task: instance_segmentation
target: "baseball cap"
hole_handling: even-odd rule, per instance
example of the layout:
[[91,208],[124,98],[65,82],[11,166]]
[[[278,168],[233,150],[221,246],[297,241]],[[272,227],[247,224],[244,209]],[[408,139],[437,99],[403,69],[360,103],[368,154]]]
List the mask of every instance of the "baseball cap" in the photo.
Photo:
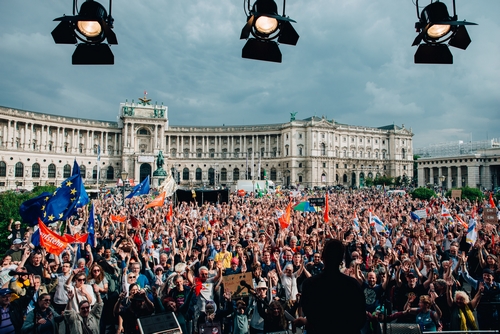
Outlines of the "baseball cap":
[[22,244],[22,240],[18,238],[14,240],[13,243],[15,245]]
[[407,277],[413,277],[417,278],[418,276],[415,270],[410,270],[408,274],[407,273]]
[[4,288],[0,289],[0,296],[4,296],[8,294],[10,294],[13,292],[8,288]]

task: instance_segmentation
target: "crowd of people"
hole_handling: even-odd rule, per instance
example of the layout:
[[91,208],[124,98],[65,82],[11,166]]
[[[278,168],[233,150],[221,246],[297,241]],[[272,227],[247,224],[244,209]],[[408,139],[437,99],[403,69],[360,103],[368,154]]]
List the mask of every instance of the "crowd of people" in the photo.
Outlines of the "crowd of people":
[[[12,246],[3,256],[0,274],[0,301],[2,313],[0,333],[140,333],[138,319],[174,313],[182,333],[264,333],[285,332],[300,327],[308,333],[379,333],[384,323],[393,322],[418,324],[423,331],[499,329],[498,306],[500,302],[500,270],[497,256],[500,252],[497,225],[482,222],[482,211],[489,203],[447,198],[428,201],[413,199],[408,195],[390,196],[373,188],[350,191],[328,191],[328,213],[291,210],[288,221],[282,218],[288,204],[325,196],[325,191],[284,192],[262,196],[230,194],[229,203],[175,202],[173,198],[165,201],[164,205],[145,209],[153,197],[146,195],[123,200],[119,195],[93,201],[95,213],[95,243],[72,243],[58,256],[30,244],[34,228],[12,220],[9,227]],[[65,222],[58,222],[48,225],[55,231],[82,235],[88,229],[89,207],[84,206]],[[224,287],[224,276],[251,272],[252,284],[241,282],[248,295],[239,297]],[[476,221],[477,240],[467,240],[468,227],[459,221],[468,222],[471,217]],[[375,216],[384,224],[382,230],[369,219]],[[412,212],[425,210],[426,216],[418,219]],[[443,204],[449,214],[443,216]]]

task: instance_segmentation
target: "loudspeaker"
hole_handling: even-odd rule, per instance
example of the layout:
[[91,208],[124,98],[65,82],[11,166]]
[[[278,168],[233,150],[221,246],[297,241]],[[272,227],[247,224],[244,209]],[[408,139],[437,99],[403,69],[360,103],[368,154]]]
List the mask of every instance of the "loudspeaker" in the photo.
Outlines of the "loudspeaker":
[[138,319],[138,323],[141,334],[182,334],[181,328],[174,313],[170,312],[166,313],[143,317]]
[[[387,326],[387,334],[421,334],[420,328],[419,325],[410,323],[388,323]],[[383,324],[381,324],[381,332],[384,333],[383,330]]]

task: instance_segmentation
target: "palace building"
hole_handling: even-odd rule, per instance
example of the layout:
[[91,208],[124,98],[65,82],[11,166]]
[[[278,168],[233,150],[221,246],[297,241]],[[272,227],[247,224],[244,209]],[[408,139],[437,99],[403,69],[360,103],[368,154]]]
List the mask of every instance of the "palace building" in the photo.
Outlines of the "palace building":
[[123,170],[137,182],[153,174],[157,155],[161,150],[165,158],[165,169],[171,172],[181,186],[229,186],[241,179],[263,179],[265,175],[279,185],[328,186],[338,185],[363,187],[366,179],[384,176],[413,178],[412,130],[394,125],[378,127],[345,125],[322,117],[312,117],[298,121],[292,113],[289,123],[239,126],[170,126],[168,116],[168,107],[161,105],[152,105],[144,96],[139,103],[129,102],[120,104],[118,122],[104,121],[60,116],[0,107],[0,190],[15,189],[31,189],[36,185],[58,184],[71,175],[74,158],[79,163],[84,183],[115,185]]

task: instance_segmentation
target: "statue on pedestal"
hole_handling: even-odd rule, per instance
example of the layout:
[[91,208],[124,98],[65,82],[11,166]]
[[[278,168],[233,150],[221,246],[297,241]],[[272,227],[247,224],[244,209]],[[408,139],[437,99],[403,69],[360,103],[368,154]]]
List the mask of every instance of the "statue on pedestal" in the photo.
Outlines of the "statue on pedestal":
[[157,170],[154,171],[153,176],[166,176],[167,174],[167,173],[163,168],[164,162],[165,164],[163,153],[162,151],[159,151],[157,158],[156,164],[157,166]]

